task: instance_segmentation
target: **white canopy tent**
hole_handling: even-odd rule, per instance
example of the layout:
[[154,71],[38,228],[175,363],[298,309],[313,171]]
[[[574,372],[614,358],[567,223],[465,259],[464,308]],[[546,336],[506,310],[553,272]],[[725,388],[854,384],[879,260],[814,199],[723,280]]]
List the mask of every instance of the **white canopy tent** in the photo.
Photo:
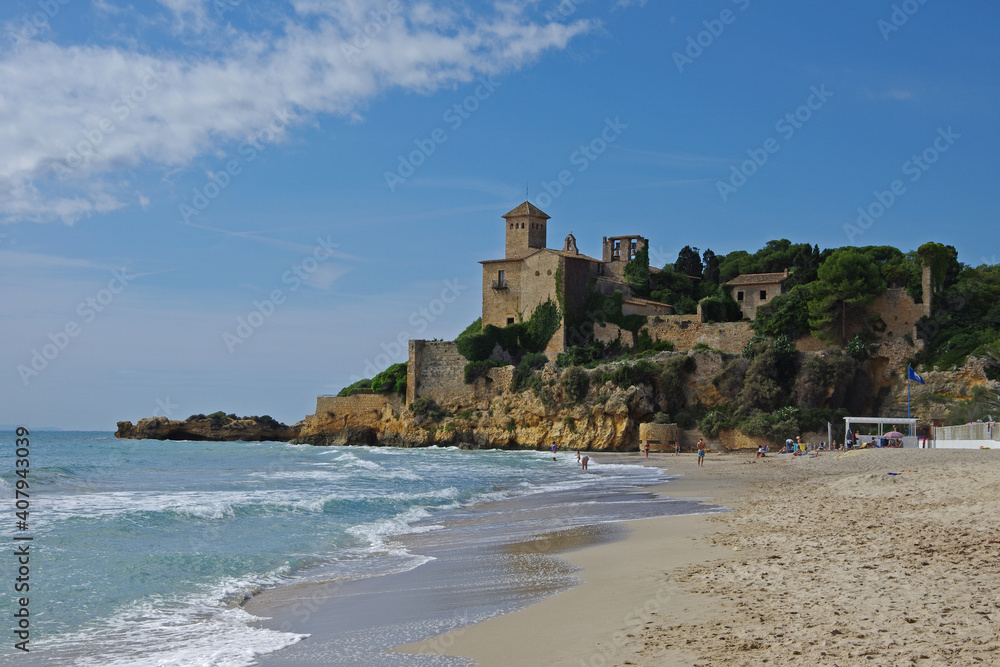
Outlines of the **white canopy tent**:
[[[918,445],[915,434],[918,420],[914,418],[887,418],[865,417],[845,417],[845,433],[852,432],[852,424],[877,425],[877,433],[865,434],[865,436],[872,436],[883,437],[886,425],[892,426],[906,424],[909,428],[909,435],[903,438],[903,447],[917,447]],[[857,442],[859,435],[855,432],[855,441]]]

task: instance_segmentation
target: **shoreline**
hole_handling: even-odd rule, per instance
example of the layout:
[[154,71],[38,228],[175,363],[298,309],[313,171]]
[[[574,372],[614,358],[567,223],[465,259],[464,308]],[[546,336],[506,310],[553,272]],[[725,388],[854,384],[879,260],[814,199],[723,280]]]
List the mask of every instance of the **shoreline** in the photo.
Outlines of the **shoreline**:
[[696,468],[693,457],[662,455],[655,461],[685,475],[659,492],[686,497],[712,495],[715,503],[734,508],[731,512],[628,522],[626,540],[561,555],[579,568],[582,584],[532,606],[425,642],[399,647],[398,651],[429,651],[472,658],[482,665],[757,665],[790,661],[820,665],[889,664],[995,664],[1000,658],[1000,638],[993,620],[1000,612],[1000,535],[995,528],[1000,506],[995,490],[1000,482],[997,453],[986,450],[858,450],[825,453],[815,458],[772,455],[761,461],[750,454],[710,454],[704,467]]
[[393,647],[438,635],[458,632],[474,623],[527,607],[579,586],[579,566],[568,561],[565,555],[620,541],[626,533],[622,519],[637,521],[669,513],[687,514],[718,510],[695,502],[669,499],[654,492],[659,488],[680,484],[677,480],[648,485],[660,473],[624,474],[606,464],[637,464],[635,457],[606,455],[585,474],[565,451],[562,461],[568,473],[594,477],[584,486],[489,501],[429,519],[438,529],[411,533],[394,538],[394,545],[426,561],[405,571],[358,579],[294,584],[267,589],[246,602],[243,610],[260,618],[252,626],[311,635],[306,639],[279,651],[258,656],[254,664],[268,666],[310,664],[439,664],[469,665],[472,661],[428,655],[400,655]]
[[[690,475],[696,468],[696,454],[653,453],[648,461],[638,453],[597,453],[597,460],[658,467],[679,475],[662,484],[644,489],[668,499],[695,500],[707,505],[704,513],[620,521],[623,537],[608,544],[589,546],[560,553],[558,557],[578,568],[578,585],[508,614],[466,626],[424,641],[398,646],[392,651],[408,654],[430,653],[468,658],[483,667],[505,667],[509,665],[607,665],[620,663],[623,649],[648,623],[652,623],[672,609],[682,608],[689,617],[707,621],[712,608],[704,599],[687,591],[671,580],[660,578],[665,566],[675,569],[729,556],[728,550],[708,543],[707,538],[718,529],[708,518],[722,514],[711,508],[727,505],[718,498],[727,495],[727,481]],[[691,664],[696,656],[683,649],[666,650],[657,664]]]

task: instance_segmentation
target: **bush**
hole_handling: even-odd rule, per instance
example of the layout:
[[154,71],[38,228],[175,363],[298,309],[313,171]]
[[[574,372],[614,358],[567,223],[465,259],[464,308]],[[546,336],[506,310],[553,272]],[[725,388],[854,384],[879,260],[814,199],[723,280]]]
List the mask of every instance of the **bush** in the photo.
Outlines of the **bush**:
[[371,381],[370,386],[371,390],[377,393],[385,393],[394,392],[401,395],[405,395],[406,391],[407,363],[403,362],[391,366],[374,377]]
[[483,361],[469,361],[464,367],[464,380],[466,384],[470,384],[480,377],[486,374],[489,369],[502,366],[502,363],[487,359]]
[[220,428],[226,425],[235,419],[235,415],[230,416],[220,411],[218,411],[207,416],[213,428]]
[[640,360],[634,364],[621,363],[610,369],[595,373],[591,380],[598,385],[608,381],[622,388],[643,384],[653,384],[653,380],[658,369],[656,365],[647,360]]
[[685,391],[687,374],[693,369],[694,363],[690,356],[684,355],[672,357],[665,362],[658,378],[658,387],[660,394],[660,402],[666,412],[677,414],[686,407],[686,400]]
[[575,402],[580,402],[585,398],[589,390],[590,383],[590,379],[588,375],[583,369],[578,366],[571,366],[564,371],[560,378],[560,385],[564,395],[568,401]]
[[340,390],[337,395],[341,397],[345,397],[357,393],[371,393],[371,379],[362,379]]
[[653,421],[654,424],[667,424],[672,423],[671,420],[670,415],[661,411],[657,411],[654,416]]
[[425,418],[436,423],[451,413],[442,408],[432,399],[428,397],[421,397],[414,400],[410,406],[410,411],[416,416],[420,418]]

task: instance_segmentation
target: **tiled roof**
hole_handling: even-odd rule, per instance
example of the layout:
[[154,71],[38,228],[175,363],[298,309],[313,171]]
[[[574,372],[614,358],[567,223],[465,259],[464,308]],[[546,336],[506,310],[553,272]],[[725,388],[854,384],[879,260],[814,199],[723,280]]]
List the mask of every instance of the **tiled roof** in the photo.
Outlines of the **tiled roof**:
[[735,286],[748,285],[779,284],[789,277],[786,271],[780,273],[772,273],[746,274],[738,276],[724,284]]
[[550,217],[534,205],[527,201],[526,201],[521,204],[502,216],[503,218],[518,217],[523,216],[540,217],[546,219],[550,219]]

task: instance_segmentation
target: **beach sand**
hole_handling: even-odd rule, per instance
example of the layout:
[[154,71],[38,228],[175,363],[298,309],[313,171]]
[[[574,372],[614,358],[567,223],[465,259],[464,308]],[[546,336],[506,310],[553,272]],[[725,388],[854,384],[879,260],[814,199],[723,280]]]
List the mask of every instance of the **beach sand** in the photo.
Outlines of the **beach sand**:
[[[518,611],[397,649],[406,653],[430,652],[469,657],[484,665],[967,665],[1000,663],[1000,452],[989,450],[864,450],[841,453],[826,452],[814,458],[783,455],[758,459],[752,454],[709,454],[705,466],[696,468],[694,455],[654,454],[649,461],[683,477],[658,489],[671,497],[699,497],[735,510],[719,514],[629,521],[625,540],[586,548],[561,556],[579,568],[583,584]],[[648,463],[636,455],[624,457],[631,463]]]

